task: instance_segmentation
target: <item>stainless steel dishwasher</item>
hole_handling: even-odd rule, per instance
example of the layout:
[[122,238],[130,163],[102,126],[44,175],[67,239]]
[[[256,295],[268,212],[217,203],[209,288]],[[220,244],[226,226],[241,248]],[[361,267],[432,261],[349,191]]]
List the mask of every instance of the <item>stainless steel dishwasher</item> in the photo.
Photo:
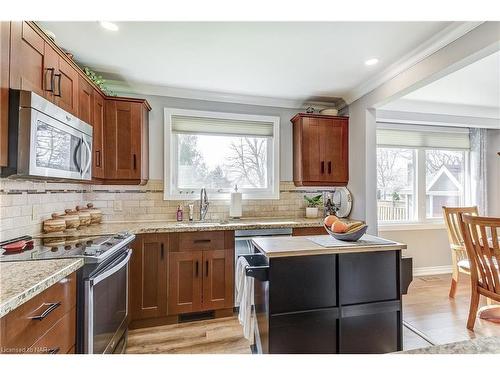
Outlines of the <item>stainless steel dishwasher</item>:
[[[236,269],[236,264],[239,256],[244,255],[253,254],[253,247],[251,241],[252,238],[260,237],[279,236],[288,237],[292,236],[292,228],[278,228],[274,229],[266,229],[244,230],[235,230],[235,271]],[[235,307],[239,305],[236,301],[236,287],[234,299]],[[235,280],[235,285],[237,284],[237,280]],[[236,272],[235,275],[236,278]]]

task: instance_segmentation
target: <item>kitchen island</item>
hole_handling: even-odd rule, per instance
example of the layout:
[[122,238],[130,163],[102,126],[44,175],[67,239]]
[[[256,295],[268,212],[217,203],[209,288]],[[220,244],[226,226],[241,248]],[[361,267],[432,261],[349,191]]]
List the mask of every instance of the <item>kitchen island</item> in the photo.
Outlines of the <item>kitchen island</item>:
[[256,323],[255,335],[255,350],[259,353],[384,353],[402,350],[402,313],[401,294],[405,287],[401,273],[401,250],[405,249],[406,245],[386,240],[374,236],[364,235],[360,241],[350,243],[336,240],[328,236],[253,238],[254,254],[246,257],[249,264],[246,274],[255,278],[254,284]]

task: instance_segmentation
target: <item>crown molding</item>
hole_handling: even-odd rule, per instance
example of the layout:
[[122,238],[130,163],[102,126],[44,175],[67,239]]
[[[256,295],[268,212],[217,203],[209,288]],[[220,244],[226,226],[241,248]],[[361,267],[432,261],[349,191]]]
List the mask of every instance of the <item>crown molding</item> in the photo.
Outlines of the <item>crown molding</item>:
[[390,123],[414,125],[450,126],[468,128],[474,127],[490,129],[500,129],[500,119],[494,118],[468,116],[430,113],[413,112],[386,110],[377,110],[376,115],[376,119],[378,123]]
[[456,40],[480,25],[485,22],[454,22],[448,26],[394,63],[373,77],[347,92],[343,97],[347,105],[348,105],[370,92],[389,80],[418,63],[442,48]]
[[427,101],[402,98],[389,103],[384,106],[377,109],[377,113],[381,111],[410,112],[458,116],[494,119],[500,120],[500,105],[495,107],[491,106],[484,106],[458,103],[431,101]]
[[299,109],[304,109],[311,105],[314,109],[333,108],[337,108],[343,105],[343,100],[338,98],[332,98],[332,101],[282,98],[270,97],[218,92],[172,87],[114,80],[106,80],[106,86],[110,89],[120,94],[138,95],[151,95],[168,97],[230,103],[284,108]]

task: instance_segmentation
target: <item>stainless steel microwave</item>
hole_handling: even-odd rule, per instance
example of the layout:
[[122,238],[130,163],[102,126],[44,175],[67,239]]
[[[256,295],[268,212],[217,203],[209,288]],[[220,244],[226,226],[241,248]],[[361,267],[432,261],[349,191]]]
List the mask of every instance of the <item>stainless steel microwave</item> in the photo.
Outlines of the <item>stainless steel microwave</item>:
[[90,180],[92,175],[91,167],[92,157],[92,140],[93,130],[91,126],[40,96],[30,91],[16,90],[10,90],[9,103],[9,137],[8,166],[3,168],[1,172],[2,176],[64,180],[68,179],[79,180]]

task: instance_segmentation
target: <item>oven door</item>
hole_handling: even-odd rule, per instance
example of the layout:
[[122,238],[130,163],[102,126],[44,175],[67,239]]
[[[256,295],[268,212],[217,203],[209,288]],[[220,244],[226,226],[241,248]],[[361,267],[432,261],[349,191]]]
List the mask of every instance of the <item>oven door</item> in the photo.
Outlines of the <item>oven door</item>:
[[128,304],[128,264],[132,253],[132,249],[128,249],[120,255],[108,265],[104,268],[91,275],[84,281],[85,289],[85,317],[84,340],[84,353],[99,354],[116,352],[116,347],[122,342],[127,330]]
[[[31,176],[82,180],[83,179],[90,180],[90,159],[92,143],[92,137],[45,114],[31,108],[21,108],[21,119],[29,119],[30,123],[30,148],[29,153],[19,158],[21,162],[18,167],[28,166],[28,170],[21,170],[18,172]],[[28,159],[23,162],[24,158]]]

